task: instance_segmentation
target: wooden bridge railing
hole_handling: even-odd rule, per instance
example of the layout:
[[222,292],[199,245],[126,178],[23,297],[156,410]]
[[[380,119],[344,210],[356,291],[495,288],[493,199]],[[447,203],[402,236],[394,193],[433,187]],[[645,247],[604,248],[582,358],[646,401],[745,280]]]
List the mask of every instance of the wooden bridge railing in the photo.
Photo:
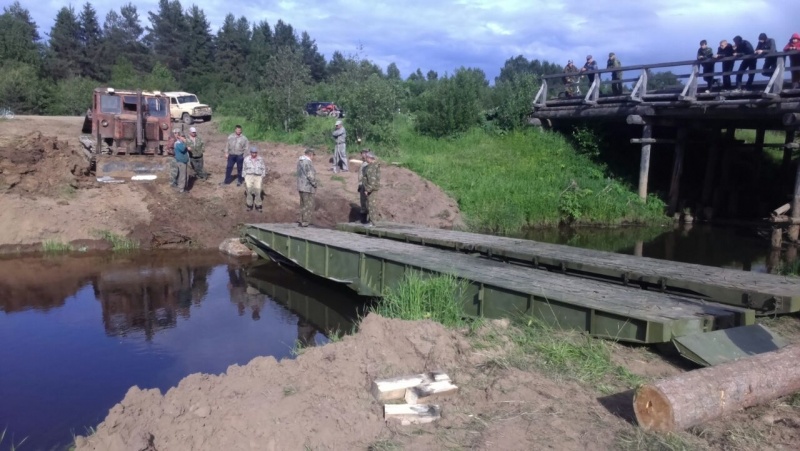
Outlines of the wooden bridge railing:
[[[735,57],[718,58],[711,61],[691,60],[619,67],[580,72],[545,75],[541,76],[541,86],[533,101],[534,109],[547,106],[548,86],[548,80],[571,78],[578,79],[584,75],[595,75],[583,100],[584,104],[592,105],[596,104],[600,96],[600,88],[602,84],[629,83],[634,83],[633,89],[627,96],[618,96],[622,101],[644,102],[647,94],[648,74],[651,69],[682,67],[690,66],[690,72],[686,74],[675,74],[676,78],[683,79],[688,79],[679,95],[678,100],[692,102],[697,100],[698,84],[701,78],[709,77],[732,76],[755,74],[763,74],[763,69],[759,69],[740,71],[736,70],[704,73],[701,71],[702,65],[748,60],[755,60],[767,58],[776,58],[776,64],[773,72],[762,93],[762,97],[773,98],[780,96],[783,89],[785,74],[789,71],[800,71],[800,66],[786,67],[785,56],[800,55],[800,51],[793,51]],[[602,80],[600,74],[613,73],[623,73],[637,70],[641,72],[637,78]],[[568,83],[564,86],[578,86],[578,81]]]

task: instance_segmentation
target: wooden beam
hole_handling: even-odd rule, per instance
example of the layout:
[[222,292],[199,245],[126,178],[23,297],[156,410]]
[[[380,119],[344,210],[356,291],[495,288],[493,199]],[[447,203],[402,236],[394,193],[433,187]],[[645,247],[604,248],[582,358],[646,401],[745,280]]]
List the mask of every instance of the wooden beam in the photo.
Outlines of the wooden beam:
[[788,126],[786,127],[793,126],[797,126],[800,122],[800,113],[786,113],[783,117],[783,125]]
[[631,144],[675,144],[676,141],[674,139],[652,138],[647,139],[643,138],[632,138],[630,140]]
[[423,404],[428,402],[434,398],[456,393],[458,391],[458,387],[449,380],[443,380],[423,384],[407,389],[404,398],[407,404]]
[[[649,172],[650,158],[651,144],[643,143],[641,148],[640,167],[638,190],[639,197],[645,202],[647,198],[647,193]],[[648,124],[643,125],[642,140],[647,140],[652,138],[652,125]]]
[[704,207],[709,206],[709,204],[713,190],[713,185],[716,171],[716,167],[718,163],[720,138],[721,133],[721,129],[714,129],[711,133],[711,140],[708,157],[706,165],[702,195],[701,199]]
[[786,130],[785,135],[784,150],[781,168],[784,171],[788,172],[791,162],[792,153],[792,149],[788,144],[793,144],[795,139],[796,133],[794,130]]
[[680,181],[683,171],[683,167],[685,144],[688,132],[687,126],[682,126],[678,128],[674,153],[673,168],[670,187],[669,200],[668,215],[671,216],[676,212],[679,199],[680,185]]
[[386,404],[384,407],[384,417],[386,421],[399,421],[401,425],[421,424],[430,423],[441,418],[441,408],[437,405],[432,405],[418,404],[414,405],[406,404]]
[[[792,220],[800,220],[800,164],[797,164],[794,189],[791,205],[791,216]],[[792,224],[788,230],[788,239],[792,242],[797,242],[800,234],[800,225]]]
[[641,115],[632,114],[627,116],[626,120],[627,124],[632,125],[643,125],[647,123],[646,119],[641,116]]
[[371,392],[375,399],[379,401],[395,400],[404,398],[407,389],[423,384],[439,381],[450,381],[449,377],[445,373],[437,372],[424,373],[377,380],[373,381]]
[[650,384],[646,384],[637,389],[634,398],[634,411],[639,426],[648,431],[670,432],[683,430],[745,408],[766,403],[780,397],[800,391],[800,345],[788,345],[779,350],[746,357],[724,364],[691,371]]

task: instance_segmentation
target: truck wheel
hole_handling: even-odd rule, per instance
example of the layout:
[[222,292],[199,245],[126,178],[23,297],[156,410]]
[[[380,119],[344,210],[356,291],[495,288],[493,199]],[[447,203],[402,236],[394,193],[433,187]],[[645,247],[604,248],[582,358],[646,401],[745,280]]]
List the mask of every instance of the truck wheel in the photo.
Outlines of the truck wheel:
[[190,125],[191,125],[193,121],[191,116],[187,113],[183,113],[182,118],[183,123]]

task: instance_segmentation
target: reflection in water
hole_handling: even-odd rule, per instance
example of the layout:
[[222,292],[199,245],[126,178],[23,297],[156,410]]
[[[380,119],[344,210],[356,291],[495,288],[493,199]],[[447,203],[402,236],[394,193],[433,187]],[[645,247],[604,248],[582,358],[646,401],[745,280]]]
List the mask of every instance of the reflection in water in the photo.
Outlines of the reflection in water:
[[333,290],[270,263],[249,267],[226,262],[219,254],[190,254],[168,255],[153,253],[110,259],[104,257],[0,260],[0,292],[12,296],[0,299],[0,420],[0,429],[7,428],[7,437],[27,437],[25,449],[59,449],[70,443],[73,432],[80,433],[100,422],[114,404],[120,401],[129,387],[170,389],[188,374],[199,372],[218,374],[235,364],[245,364],[257,356],[292,357],[291,351],[297,341],[308,347],[324,342],[331,331],[349,331],[358,313],[358,300],[345,291]]

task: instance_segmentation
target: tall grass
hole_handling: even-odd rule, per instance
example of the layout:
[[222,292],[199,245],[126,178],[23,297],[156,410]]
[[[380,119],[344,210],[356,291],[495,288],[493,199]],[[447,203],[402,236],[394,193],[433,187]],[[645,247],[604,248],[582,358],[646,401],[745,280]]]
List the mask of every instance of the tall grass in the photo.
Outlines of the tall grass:
[[[27,437],[23,438],[20,442],[15,444],[12,439],[11,443],[8,446],[9,451],[15,451],[20,448],[19,447],[23,445],[27,439]],[[4,428],[0,434],[0,445],[3,445],[4,442],[6,437],[7,432],[7,428]]]
[[[476,127],[454,138],[433,138],[421,135],[414,131],[412,115],[396,114],[394,124],[399,140],[398,146],[389,148],[363,143],[375,150],[381,158],[400,162],[413,171],[438,185],[456,199],[470,229],[489,232],[514,233],[526,228],[570,223],[576,225],[604,225],[653,224],[665,222],[664,203],[653,195],[644,203],[639,199],[632,186],[606,176],[603,168],[573,148],[567,140],[557,133],[528,130],[504,133]],[[252,140],[276,141],[332,150],[331,134],[334,118],[308,117],[304,130],[288,134],[264,129],[241,118],[221,118],[220,126],[223,131],[232,130],[235,124],[242,123],[246,135]]]
[[385,317],[412,320],[432,319],[448,327],[460,327],[466,324],[463,307],[464,282],[451,275],[444,275],[429,277],[425,277],[417,273],[410,273],[395,287],[388,290],[378,304],[374,307],[370,311]]
[[42,242],[42,251],[45,253],[59,253],[70,252],[74,250],[71,244],[53,240],[46,240]]
[[138,249],[140,246],[139,242],[129,238],[124,237],[108,230],[98,230],[93,232],[94,235],[109,242],[112,246],[112,251],[128,251]]

